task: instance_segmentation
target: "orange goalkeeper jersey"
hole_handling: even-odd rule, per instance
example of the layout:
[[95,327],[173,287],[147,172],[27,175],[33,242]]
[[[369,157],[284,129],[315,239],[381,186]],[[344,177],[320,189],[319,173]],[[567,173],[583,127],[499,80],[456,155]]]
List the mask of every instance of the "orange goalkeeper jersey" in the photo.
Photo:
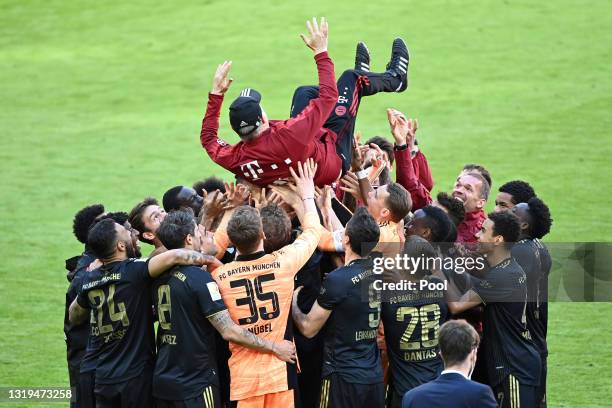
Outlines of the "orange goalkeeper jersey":
[[[219,287],[223,299],[233,320],[242,327],[261,337],[271,341],[278,342],[284,339],[292,340],[292,324],[290,311],[294,287],[294,276],[308,260],[316,248],[320,237],[320,232],[316,227],[320,225],[316,212],[306,213],[303,225],[304,231],[294,242],[270,254],[259,252],[254,254],[238,256],[235,261],[217,268],[212,274]],[[285,391],[290,388],[290,372],[295,369],[279,359],[274,354],[258,352],[230,342],[231,355],[229,362],[231,378],[230,399],[236,401],[255,396]]]

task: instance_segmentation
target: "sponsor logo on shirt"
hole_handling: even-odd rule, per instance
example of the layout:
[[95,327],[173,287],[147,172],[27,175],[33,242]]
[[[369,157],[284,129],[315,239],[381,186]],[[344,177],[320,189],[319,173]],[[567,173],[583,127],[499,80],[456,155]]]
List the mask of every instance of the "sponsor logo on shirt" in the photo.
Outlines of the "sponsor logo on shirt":
[[207,284],[208,290],[210,294],[213,301],[217,301],[221,299],[221,295],[218,287],[216,283],[217,282],[208,282]]

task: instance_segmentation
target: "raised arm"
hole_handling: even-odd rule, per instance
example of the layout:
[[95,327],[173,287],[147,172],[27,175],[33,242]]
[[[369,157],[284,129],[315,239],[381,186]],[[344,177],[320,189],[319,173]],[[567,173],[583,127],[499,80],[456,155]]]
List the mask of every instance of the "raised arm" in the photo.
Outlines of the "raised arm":
[[232,149],[230,145],[218,137],[220,111],[222,104],[224,94],[231,84],[232,80],[229,76],[232,61],[226,61],[218,66],[214,77],[212,89],[208,96],[208,103],[205,116],[202,123],[200,138],[200,142],[212,160],[224,168],[229,169],[233,160]]
[[227,234],[227,226],[236,208],[244,204],[248,200],[249,194],[249,190],[245,185],[230,183],[225,183],[225,187],[226,191],[225,196],[226,197],[225,204],[223,208],[224,212],[217,227],[216,227],[213,238],[217,249],[216,258],[221,260],[230,244],[229,238]]
[[334,69],[334,65],[327,52],[328,34],[328,25],[325,18],[321,18],[320,26],[315,19],[306,23],[309,32],[309,36],[301,35],[306,45],[313,51],[315,60],[317,65],[319,82],[319,96],[311,100],[309,104],[300,114],[286,122],[288,137],[300,144],[308,144],[318,135],[320,130],[336,105],[338,97],[338,92],[335,79]]
[[228,341],[262,352],[267,352],[274,353],[280,359],[286,362],[295,363],[296,354],[295,353],[295,347],[293,343],[286,340],[276,343],[257,336],[249,331],[242,328],[232,320],[228,311],[223,310],[207,318],[208,320],[222,336],[224,340]]
[[304,165],[298,162],[298,170],[297,174],[291,167],[290,171],[295,181],[297,193],[301,199],[304,207],[304,218],[302,224],[303,232],[293,243],[284,247],[279,250],[288,266],[288,269],[295,273],[307,262],[318,245],[323,228],[320,223],[314,199],[315,188],[313,179],[316,172],[317,166],[312,159],[308,159]]
[[317,204],[323,216],[329,224],[324,226],[332,231],[344,229],[344,227],[333,209],[332,203],[332,199],[334,194],[333,190],[330,185],[326,185],[320,193],[319,199],[317,200]]
[[392,134],[395,140],[395,146],[394,153],[396,161],[397,178],[397,182],[405,188],[410,194],[413,202],[412,211],[429,205],[432,201],[429,191],[426,186],[422,184],[416,175],[411,156],[411,146],[413,145],[416,132],[418,128],[418,123],[416,120],[408,119],[400,112],[394,109],[388,109],[387,112]]

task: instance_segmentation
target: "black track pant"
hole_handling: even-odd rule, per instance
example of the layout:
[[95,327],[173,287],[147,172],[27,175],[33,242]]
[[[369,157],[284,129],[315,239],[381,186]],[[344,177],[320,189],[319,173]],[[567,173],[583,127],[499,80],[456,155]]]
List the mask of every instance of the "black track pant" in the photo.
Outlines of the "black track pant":
[[537,398],[537,386],[530,386],[521,384],[514,376],[508,375],[502,382],[493,388],[495,396],[500,408],[536,408],[540,405],[536,402]]
[[[354,70],[345,70],[337,81],[337,86],[339,97],[335,107],[323,126],[337,134],[336,150],[342,161],[342,174],[346,173],[350,167],[353,145],[353,136],[358,108],[362,97],[372,95],[381,92],[394,92],[400,84],[399,78],[386,73],[366,73]],[[294,93],[291,106],[290,117],[296,117],[307,106],[311,99],[317,98],[319,94],[319,86],[299,86]]]

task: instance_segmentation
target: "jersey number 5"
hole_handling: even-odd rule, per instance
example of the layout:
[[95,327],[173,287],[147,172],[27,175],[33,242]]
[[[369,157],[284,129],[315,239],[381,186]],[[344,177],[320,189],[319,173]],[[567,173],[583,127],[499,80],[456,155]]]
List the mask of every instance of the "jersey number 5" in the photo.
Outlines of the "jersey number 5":
[[[280,312],[278,296],[275,292],[263,292],[262,283],[275,280],[274,273],[257,276],[252,282],[248,279],[240,279],[230,282],[230,287],[235,288],[240,287],[244,287],[246,292],[246,297],[242,298],[236,299],[236,306],[248,305],[251,315],[247,317],[238,319],[240,325],[252,324],[258,321],[259,317],[263,320],[268,320],[273,319],[279,316]],[[268,312],[265,306],[258,307],[256,303],[256,299],[262,302],[268,301],[272,301],[272,310]]]

